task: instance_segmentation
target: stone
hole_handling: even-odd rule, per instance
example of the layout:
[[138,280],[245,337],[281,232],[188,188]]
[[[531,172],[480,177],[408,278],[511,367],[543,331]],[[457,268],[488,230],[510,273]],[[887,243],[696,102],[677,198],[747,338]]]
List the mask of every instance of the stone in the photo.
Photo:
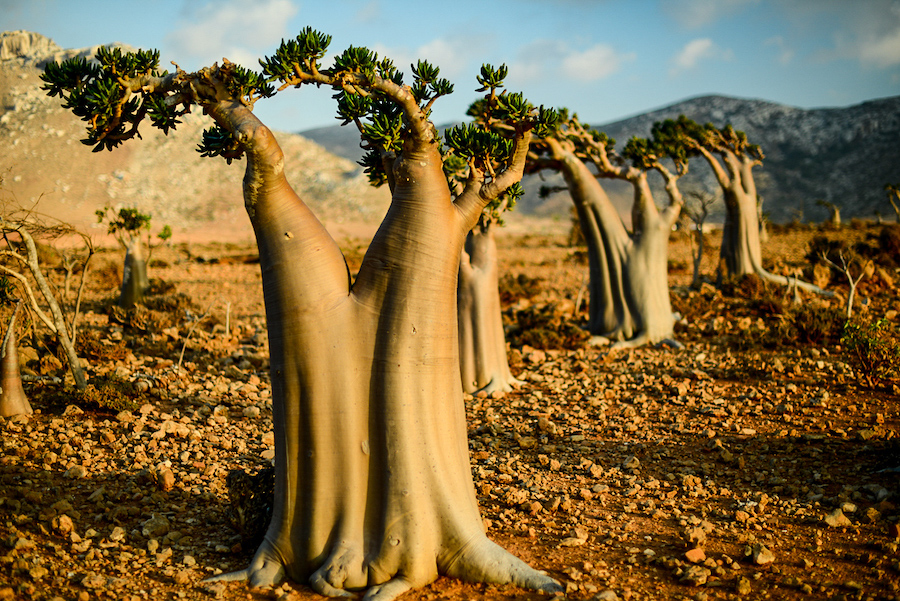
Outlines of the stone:
[[775,562],[775,555],[766,546],[759,543],[754,543],[750,549],[750,553],[751,561],[756,565],[765,565]]
[[837,528],[850,526],[852,523],[844,514],[841,508],[837,508],[823,519],[828,526]]
[[706,560],[706,556],[705,551],[701,548],[697,547],[689,550],[684,554],[685,559],[690,562],[697,564],[702,563]]
[[693,565],[684,570],[684,571],[679,578],[679,581],[686,584],[694,586],[701,586],[705,584],[711,574],[710,570],[704,567],[696,565]]

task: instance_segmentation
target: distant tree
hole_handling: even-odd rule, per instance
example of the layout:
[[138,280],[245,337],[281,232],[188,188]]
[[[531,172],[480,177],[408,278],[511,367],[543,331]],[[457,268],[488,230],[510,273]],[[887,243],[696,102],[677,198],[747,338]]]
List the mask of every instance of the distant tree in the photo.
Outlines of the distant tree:
[[829,212],[829,217],[827,223],[829,226],[839,228],[841,224],[840,208],[837,204],[819,198],[816,202],[817,205],[827,209]]
[[[467,234],[460,261],[457,292],[461,376],[464,392],[508,392],[521,383],[512,374],[509,366],[499,290],[499,269],[495,230],[502,225],[502,213],[512,209],[523,190],[517,182],[501,195],[486,205],[473,229]],[[472,135],[499,136],[500,140],[506,139],[515,132],[504,107],[509,101],[504,90],[498,93],[508,72],[505,66],[496,69],[486,65],[478,78],[481,88],[477,91],[488,92],[485,98],[472,104],[466,114],[475,120],[467,131]],[[445,157],[445,168],[450,177],[451,190],[457,195],[464,189],[469,173],[474,170],[490,174],[503,167],[494,160],[492,164],[486,161],[487,156],[480,153],[462,158],[455,149],[460,146],[469,147],[455,139],[455,134],[463,130],[457,129],[448,133],[449,151]],[[544,110],[539,135],[555,121],[555,113]]]
[[887,193],[889,201],[896,215],[897,222],[900,223],[900,184],[886,184],[884,188]]
[[682,115],[676,121],[679,140],[693,151],[701,155],[711,167],[723,193],[726,213],[721,246],[718,280],[736,278],[748,274],[755,274],[767,280],[821,294],[829,293],[812,284],[790,277],[773,274],[763,267],[760,236],[759,201],[752,168],[762,163],[764,155],[760,147],[749,143],[744,132],[736,130],[730,125],[720,128],[710,124],[702,126]]
[[[147,273],[147,262],[153,246],[150,234],[151,215],[142,213],[136,208],[121,208],[117,210],[110,206],[95,211],[99,223],[106,221],[109,233],[115,237],[126,252],[123,267],[123,278],[120,295],[120,306],[129,308],[142,301],[145,293],[149,287],[149,281]],[[169,239],[172,234],[170,226],[165,225],[157,236],[163,242]],[[147,258],[144,257],[143,238],[145,234],[147,238]]]
[[710,212],[710,208],[719,201],[719,197],[704,190],[693,189],[685,192],[685,202],[683,211],[694,225],[694,235],[689,237],[693,241],[696,237],[696,251],[694,252],[692,241],[693,263],[693,271],[691,287],[696,288],[700,285],[702,256],[705,250],[705,225]]
[[[669,121],[655,124],[651,138],[631,138],[620,155],[615,152],[615,140],[581,123],[576,116],[566,114],[558,131],[533,144],[528,170],[534,172],[546,169],[558,171],[562,174],[574,203],[588,252],[589,272],[589,328],[595,344],[602,339],[613,339],[617,348],[656,343],[673,339],[674,320],[669,295],[667,266],[669,237],[684,202],[676,181],[687,171],[688,158],[684,148],[671,134]],[[632,222],[633,233],[629,233],[620,216],[597,179],[612,178],[628,181],[633,187]],[[662,176],[669,202],[662,210],[655,203],[647,176],[653,170]],[[673,167],[663,164],[668,159]]]
[[[386,601],[444,574],[472,581],[507,583],[548,591],[562,591],[558,582],[526,565],[485,537],[469,463],[459,366],[456,294],[460,255],[465,238],[488,204],[520,179],[532,130],[539,116],[520,96],[508,97],[512,139],[495,140],[467,129],[453,136],[467,145],[469,156],[505,157],[501,169],[487,174],[474,162],[462,191],[454,197],[449,188],[437,130],[428,118],[434,101],[453,89],[431,64],[413,66],[413,84],[407,85],[391,62],[364,48],[352,47],[337,55],[331,68],[320,65],[332,38],[307,28],[262,61],[262,75],[227,62],[193,72],[159,73],[157,52],[98,52],[99,67],[77,59],[46,69],[47,89],[89,122],[88,143],[111,148],[131,137],[144,117],[165,131],[176,128],[180,114],[197,104],[216,122],[204,135],[201,154],[234,160],[245,155],[244,202],[258,241],[268,327],[276,446],[274,507],[268,530],[248,569],[222,578],[247,578],[254,587],[275,584],[285,576],[309,583],[320,595],[345,596],[350,590],[367,589],[366,600]],[[369,177],[383,180],[391,189],[392,202],[352,282],[341,249],[285,179],[282,152],[273,133],[252,113],[256,101],[274,93],[269,81],[281,81],[279,90],[306,85],[335,89],[341,120],[358,125],[368,152],[362,161]]]

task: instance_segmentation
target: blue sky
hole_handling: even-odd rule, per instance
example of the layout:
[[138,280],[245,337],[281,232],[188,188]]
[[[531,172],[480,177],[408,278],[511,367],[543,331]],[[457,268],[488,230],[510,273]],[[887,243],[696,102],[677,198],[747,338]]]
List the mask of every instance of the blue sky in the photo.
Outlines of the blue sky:
[[[457,88],[453,95],[438,101],[433,119],[439,124],[463,119],[466,107],[475,97],[475,77],[482,63],[509,65],[508,88],[523,93],[536,104],[569,107],[591,124],[606,123],[699,95],[718,94],[767,100],[805,108],[852,105],[870,99],[900,94],[900,0],[457,0],[405,2],[394,0],[143,0],[0,0],[0,31],[23,29],[43,34],[67,49],[114,42],[161,50],[164,66],[173,61],[190,71],[225,57],[256,69],[258,58],[272,53],[282,39],[294,37],[307,24],[333,36],[331,51],[338,52],[350,45],[365,46],[392,58],[406,73],[417,58],[430,59]],[[337,124],[329,91],[303,88],[257,104],[257,113],[275,130],[296,131]]]

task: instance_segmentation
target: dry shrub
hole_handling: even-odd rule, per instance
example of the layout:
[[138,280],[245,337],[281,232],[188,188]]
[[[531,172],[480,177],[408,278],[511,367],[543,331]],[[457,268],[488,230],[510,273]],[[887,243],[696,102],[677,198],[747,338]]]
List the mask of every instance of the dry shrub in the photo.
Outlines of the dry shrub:
[[786,312],[777,332],[782,345],[789,346],[803,345],[826,346],[836,344],[841,340],[846,320],[846,315],[843,309],[824,304],[804,302],[793,306]]
[[236,469],[229,472],[226,478],[226,484],[229,500],[229,507],[226,513],[228,522],[241,536],[243,546],[249,549],[254,548],[262,541],[270,520],[273,506],[275,477],[274,468],[266,467],[253,474],[248,473],[241,469]]
[[122,360],[125,357],[126,349],[124,341],[111,341],[102,339],[100,334],[97,330],[83,329],[80,332],[75,342],[75,349],[78,356],[92,361],[103,362],[113,362]]
[[533,278],[521,273],[515,276],[509,274],[505,274],[500,278],[499,285],[499,292],[502,305],[506,306],[514,303],[522,299],[532,299],[542,292],[542,278]]
[[517,347],[528,346],[539,349],[563,349],[572,350],[581,348],[590,337],[590,334],[578,325],[572,322],[565,313],[561,312],[554,303],[542,306],[532,306],[514,313],[515,322],[507,334],[507,339],[511,346]]
[[91,286],[98,290],[117,290],[121,286],[122,278],[121,265],[113,261],[107,260],[102,261],[94,261],[88,274],[88,280]]
[[886,319],[864,321],[850,320],[845,326],[841,340],[843,347],[855,369],[854,370],[859,383],[871,388],[891,383],[897,380],[900,367],[900,335],[895,326]]

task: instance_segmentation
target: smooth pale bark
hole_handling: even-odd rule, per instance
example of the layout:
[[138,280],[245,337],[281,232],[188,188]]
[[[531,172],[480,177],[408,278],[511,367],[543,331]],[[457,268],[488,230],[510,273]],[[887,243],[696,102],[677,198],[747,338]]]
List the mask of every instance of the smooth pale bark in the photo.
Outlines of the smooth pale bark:
[[794,278],[771,273],[762,266],[759,214],[755,181],[752,175],[752,168],[758,162],[746,156],[739,157],[729,150],[722,150],[723,164],[708,150],[700,146],[699,150],[712,168],[723,193],[726,210],[720,253],[720,262],[717,280],[738,278],[745,275],[752,274],[782,285],[791,286],[820,294],[828,295],[833,294],[807,282]]
[[674,203],[661,213],[654,204],[644,172],[633,172],[629,179],[634,187],[635,199],[632,210],[635,235],[629,235],[618,213],[595,176],[579,158],[557,146],[554,152],[574,203],[588,248],[589,270],[589,329],[596,343],[603,339],[615,340],[617,348],[659,343],[673,338],[674,322],[668,290],[667,268],[669,235],[680,210],[681,202]]
[[16,315],[18,311],[18,306],[8,324],[7,331],[2,342],[2,358],[0,358],[0,416],[5,417],[24,414],[32,414],[33,410],[23,389],[20,372],[15,332]]
[[131,308],[142,301],[145,293],[149,286],[146,261],[144,258],[142,245],[139,237],[131,237],[126,246],[126,254],[123,266],[123,280],[120,295],[120,307]]
[[467,194],[464,202],[452,202],[436,143],[425,139],[408,144],[393,170],[393,201],[364,258],[355,283],[351,284],[340,248],[284,178],[283,156],[272,134],[245,107],[233,102],[220,102],[204,108],[238,137],[247,155],[244,201],[258,240],[269,335],[276,455],[273,517],[264,540],[247,570],[234,576],[258,586],[276,583],[285,575],[330,596],[368,587],[366,599],[391,599],[412,587],[422,586],[443,574],[474,581],[506,583],[551,591],[561,590],[558,584],[491,542],[485,535],[470,470],[459,366],[456,294],[459,259],[466,233],[473,227],[482,207]]
[[499,291],[499,277],[498,256],[494,232],[495,224],[489,221],[485,226],[478,225],[469,232],[461,256],[457,291],[460,362],[463,390],[469,393],[483,391],[489,394],[496,392],[508,392],[521,383],[512,374],[509,367]]

